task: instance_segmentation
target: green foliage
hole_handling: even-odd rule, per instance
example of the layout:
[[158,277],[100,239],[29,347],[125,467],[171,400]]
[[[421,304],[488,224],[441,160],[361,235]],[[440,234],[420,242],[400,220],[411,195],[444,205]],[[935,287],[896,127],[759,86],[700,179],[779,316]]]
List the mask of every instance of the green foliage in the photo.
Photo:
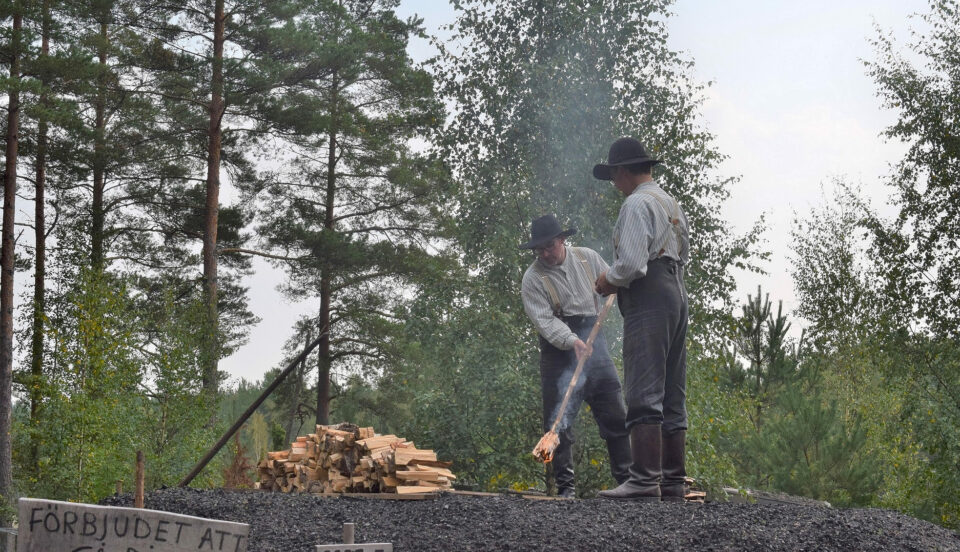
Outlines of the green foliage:
[[269,440],[269,428],[265,417],[260,412],[254,412],[251,416],[248,429],[252,443],[252,447],[253,458],[256,463],[266,458],[266,453],[268,452]]
[[[117,479],[124,479],[124,471],[133,465],[130,443],[136,441],[137,431],[135,424],[139,393],[137,387],[143,375],[136,357],[132,354],[134,306],[126,297],[122,282],[88,271],[81,271],[74,285],[55,301],[50,339],[52,369],[48,377],[48,391],[39,425],[41,438],[37,478],[20,482],[24,492],[53,498],[92,501],[111,492]],[[29,450],[25,442],[17,442],[17,450]]]
[[[843,392],[825,396],[822,374],[835,372],[829,360],[815,354],[800,344],[792,345],[786,337],[790,324],[781,306],[774,316],[768,297],[761,300],[762,292],[758,287],[757,295],[748,297],[741,314],[734,322],[733,349],[721,359],[718,377],[744,407],[751,423],[733,426],[729,432],[718,436],[717,442],[733,460],[741,482],[753,487],[764,488],[826,500],[839,505],[866,505],[872,503],[879,485],[881,460],[872,453],[869,430],[872,426],[861,422],[863,416]],[[838,371],[836,378],[842,380],[850,375]],[[802,248],[803,255],[814,251]],[[797,262],[804,263],[808,260],[802,257]]]
[[752,425],[751,414],[754,410],[754,403],[742,392],[730,389],[722,380],[728,375],[729,360],[721,355],[713,356],[690,350],[688,354],[687,404],[689,429],[687,433],[687,448],[691,451],[687,456],[687,471],[697,479],[698,483],[711,492],[711,496],[720,497],[726,496],[721,488],[725,486],[736,487],[744,481],[742,475],[738,472],[734,454],[729,453],[742,448],[738,440]]
[[898,289],[890,276],[903,261],[886,258],[883,247],[877,245],[878,219],[852,188],[845,186],[823,206],[796,224],[794,235],[794,275],[802,314],[811,322],[812,347],[806,362],[823,380],[817,385],[826,399],[842,404],[842,419],[859,421],[859,431],[865,432],[864,450],[880,480],[872,497],[846,497],[850,501],[891,507],[948,526],[957,525],[957,514],[949,495],[957,490],[955,436],[956,402],[949,392],[958,370],[952,349],[938,344],[944,342],[901,325],[912,317],[902,300],[911,295]]
[[[886,136],[909,144],[908,153],[895,168],[897,173],[890,183],[896,194],[895,200],[900,209],[897,219],[890,225],[875,224],[877,254],[884,258],[898,258],[901,262],[880,265],[890,282],[886,292],[913,310],[917,319],[935,333],[957,339],[960,334],[960,296],[957,292],[956,274],[960,271],[960,250],[957,246],[960,229],[956,198],[960,190],[960,140],[957,121],[960,117],[960,104],[956,100],[956,92],[960,86],[960,62],[954,54],[960,47],[960,4],[954,0],[930,0],[930,12],[920,17],[927,29],[904,49],[890,35],[880,35],[874,42],[879,60],[867,64],[869,74],[877,83],[879,95],[886,105],[898,113],[898,121],[886,130]],[[915,63],[911,55],[923,63]]]
[[286,433],[283,427],[279,423],[274,423],[271,427],[270,433],[271,441],[271,450],[283,450],[290,444],[286,442]]
[[[477,287],[465,279],[455,288],[443,285],[428,289],[407,316],[409,333],[420,337],[422,356],[400,373],[389,389],[398,387],[410,389],[412,419],[409,424],[410,435],[438,447],[455,462],[459,483],[478,489],[526,488],[530,486],[542,486],[543,466],[533,460],[530,451],[542,434],[539,389],[534,350],[516,346],[528,340],[531,332],[527,324],[517,324],[515,318],[487,309],[448,309],[449,302],[469,301],[477,292]],[[435,324],[432,313],[441,313],[441,323]]]
[[[149,349],[145,351],[146,369],[145,380],[150,383],[140,404],[141,410],[136,418],[140,424],[139,433],[146,457],[151,469],[147,471],[148,484],[152,489],[163,485],[172,486],[180,481],[219,436],[218,428],[212,425],[216,406],[201,391],[202,371],[198,341],[203,337],[196,330],[204,319],[203,305],[199,301],[178,305],[174,300],[173,290],[167,289],[161,292],[160,310],[151,312],[154,332]],[[202,475],[202,483],[210,484],[219,478],[219,470],[207,469]]]
[[960,527],[956,500],[947,497],[958,493],[956,428],[960,422],[960,367],[955,350],[960,333],[960,296],[957,292],[957,271],[960,265],[957,241],[960,237],[956,198],[960,190],[960,145],[957,122],[960,108],[955,100],[960,81],[956,52],[960,43],[960,5],[954,0],[931,0],[928,12],[919,18],[925,28],[903,49],[892,35],[882,34],[873,42],[879,59],[866,65],[886,106],[898,112],[898,120],[886,130],[889,137],[907,143],[908,151],[889,180],[899,212],[894,221],[885,221],[864,208],[862,226],[871,232],[870,257],[881,284],[873,289],[882,313],[875,334],[882,354],[880,366],[889,386],[902,392],[898,424],[908,432],[897,440],[896,470],[892,470],[890,491],[883,498],[909,512],[953,528]]
[[[763,425],[763,409],[773,402],[775,396],[785,386],[798,381],[804,376],[802,366],[797,361],[803,342],[802,335],[798,344],[790,350],[787,336],[790,326],[780,301],[775,317],[772,311],[768,295],[764,296],[759,285],[756,296],[749,296],[742,308],[741,316],[734,320],[731,351],[721,357],[725,361],[723,371],[723,383],[734,389],[744,392],[755,406],[751,415],[754,427],[758,429]],[[739,359],[744,359],[747,364],[744,368]]]
[[858,189],[841,180],[834,180],[837,190],[832,196],[823,198],[822,205],[814,209],[803,218],[796,218],[791,231],[792,273],[794,284],[799,301],[795,314],[811,323],[807,330],[808,344],[817,352],[829,353],[854,343],[865,340],[878,331],[881,317],[885,308],[877,295],[882,286],[877,269],[866,255],[869,245],[868,231],[863,225],[869,214],[869,209],[862,200]]
[[866,505],[871,502],[879,484],[878,459],[868,453],[866,429],[858,418],[845,419],[836,399],[825,401],[817,390],[795,386],[786,389],[779,395],[775,410],[768,421],[754,437],[746,441],[745,447],[752,448],[760,477],[758,482],[766,487],[792,494],[826,500],[837,506]]
[[960,408],[957,395],[953,394],[960,385],[960,360],[955,341],[915,336],[908,340],[895,342],[901,352],[885,369],[890,381],[898,382],[903,394],[899,425],[909,431],[898,439],[900,456],[904,459],[901,466],[896,466],[897,486],[891,485],[891,496],[884,497],[899,508],[925,519],[953,528],[960,527],[960,510],[952,497],[960,487],[960,477],[957,473],[957,460],[960,456],[957,427],[960,422]]

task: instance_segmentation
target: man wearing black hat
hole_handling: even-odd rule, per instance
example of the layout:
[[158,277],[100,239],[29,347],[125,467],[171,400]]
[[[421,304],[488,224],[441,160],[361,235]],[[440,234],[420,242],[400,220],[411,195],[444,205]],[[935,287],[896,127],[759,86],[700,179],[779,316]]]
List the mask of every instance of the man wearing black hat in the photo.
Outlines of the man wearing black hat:
[[625,397],[627,406],[627,426],[630,430],[632,461],[629,479],[614,490],[600,492],[601,497],[650,501],[683,501],[685,492],[685,434],[687,427],[685,400],[686,365],[687,297],[683,279],[683,268],[689,261],[688,223],[676,200],[659,187],[652,177],[652,167],[661,162],[649,156],[641,143],[633,138],[620,138],[610,147],[607,164],[597,164],[592,171],[597,180],[610,180],[625,196],[614,231],[614,264],[599,274],[596,290],[603,295],[618,293],[618,304],[624,319],[623,355]]
[[[595,277],[609,267],[596,252],[587,248],[567,246],[564,239],[575,233],[575,229],[563,230],[554,215],[547,215],[532,221],[531,240],[520,247],[535,251],[537,258],[526,271],[522,280],[521,294],[525,310],[539,332],[541,382],[544,431],[549,430],[558,413],[559,406],[580,356],[590,353],[585,342],[596,320],[600,302],[594,290]],[[587,361],[558,430],[560,442],[554,453],[553,466],[559,496],[571,498],[575,497],[572,449],[574,435],[571,427],[584,399],[590,406],[602,436],[606,441],[613,475],[619,485],[629,478],[630,454],[629,438],[624,421],[626,413],[621,394],[621,385],[601,331],[593,343],[593,353]]]

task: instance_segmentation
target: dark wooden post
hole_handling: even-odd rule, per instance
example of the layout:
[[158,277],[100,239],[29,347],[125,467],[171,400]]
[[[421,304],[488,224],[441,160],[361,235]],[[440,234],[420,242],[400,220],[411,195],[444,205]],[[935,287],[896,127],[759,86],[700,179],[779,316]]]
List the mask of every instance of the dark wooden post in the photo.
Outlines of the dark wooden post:
[[142,451],[138,450],[136,454],[135,488],[134,501],[134,507],[139,508],[144,508],[144,482],[145,476],[144,455]]

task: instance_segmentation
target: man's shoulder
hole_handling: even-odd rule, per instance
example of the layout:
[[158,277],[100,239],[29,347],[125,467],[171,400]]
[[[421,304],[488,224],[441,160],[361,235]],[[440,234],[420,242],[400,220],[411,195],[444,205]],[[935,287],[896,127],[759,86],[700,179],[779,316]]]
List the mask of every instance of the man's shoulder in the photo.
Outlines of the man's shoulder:
[[584,257],[599,256],[599,253],[592,249],[587,247],[575,246],[571,246],[571,249],[574,250],[574,253],[584,256]]
[[522,279],[522,281],[526,281],[532,278],[539,278],[539,272],[537,269],[537,262],[535,261],[529,265],[524,272]]
[[621,207],[621,215],[625,212],[644,213],[648,212],[655,214],[661,210],[665,205],[664,200],[669,197],[668,202],[673,201],[672,197],[657,186],[634,190],[633,194],[628,195]]

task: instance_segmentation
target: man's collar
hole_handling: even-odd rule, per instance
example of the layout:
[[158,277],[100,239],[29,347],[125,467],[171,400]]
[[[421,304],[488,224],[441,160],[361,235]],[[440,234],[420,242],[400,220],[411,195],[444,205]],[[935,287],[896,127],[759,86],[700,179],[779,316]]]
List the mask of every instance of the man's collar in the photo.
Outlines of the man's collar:
[[632,191],[630,195],[637,193],[640,189],[647,189],[653,187],[658,187],[658,186],[655,180],[651,180],[640,184]]

